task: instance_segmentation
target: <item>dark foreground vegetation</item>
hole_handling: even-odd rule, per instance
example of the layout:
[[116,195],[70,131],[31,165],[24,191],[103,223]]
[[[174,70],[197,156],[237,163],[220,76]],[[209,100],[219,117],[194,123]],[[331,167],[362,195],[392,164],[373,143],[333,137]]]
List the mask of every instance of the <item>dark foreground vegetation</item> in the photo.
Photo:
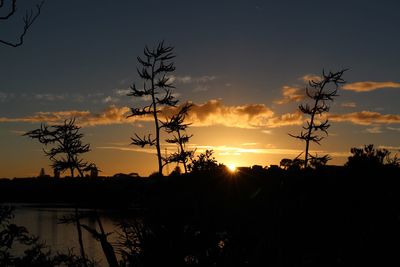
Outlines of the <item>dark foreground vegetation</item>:
[[[118,227],[123,234],[119,245],[114,245],[115,251],[121,255],[120,266],[359,266],[370,264],[377,266],[394,266],[400,263],[398,252],[400,248],[400,168],[394,164],[374,164],[370,161],[354,160],[346,167],[324,166],[314,169],[307,169],[271,167],[267,169],[259,167],[243,169],[235,173],[229,173],[222,167],[209,171],[196,171],[189,174],[147,178],[83,180],[27,180],[1,181],[0,192],[2,201],[69,202],[81,205],[113,206],[124,211],[127,218],[131,216],[129,207],[141,207],[135,219],[123,220]],[[38,266],[52,266],[60,263],[48,254]],[[3,235],[7,220],[2,218],[3,230],[0,234],[1,250],[5,252],[7,237]],[[70,266],[88,266],[78,260],[78,255]],[[34,266],[35,258],[30,264],[18,266]]]

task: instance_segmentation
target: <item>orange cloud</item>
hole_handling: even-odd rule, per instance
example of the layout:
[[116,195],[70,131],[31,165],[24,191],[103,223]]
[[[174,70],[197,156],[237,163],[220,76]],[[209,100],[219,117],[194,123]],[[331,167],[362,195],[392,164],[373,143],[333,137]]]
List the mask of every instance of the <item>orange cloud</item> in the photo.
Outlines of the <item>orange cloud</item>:
[[188,119],[194,126],[199,126],[222,125],[230,127],[247,128],[256,128],[266,126],[268,123],[269,119],[273,117],[274,112],[263,104],[253,104],[233,106],[226,106],[219,100],[210,100],[203,104],[194,104],[189,114]]
[[317,75],[313,74],[309,74],[305,75],[302,77],[300,79],[307,83],[310,81],[314,81],[316,82],[321,80],[321,77]]
[[269,118],[268,125],[265,125],[271,128],[275,128],[279,127],[295,125],[299,125],[303,124],[304,120],[302,113],[299,111],[297,111],[293,113],[286,113],[279,116],[276,116],[270,119]]
[[367,92],[385,88],[400,88],[400,83],[396,82],[389,82],[391,81],[385,82],[384,82],[362,81],[364,82],[358,82],[345,84],[343,87],[344,90],[348,90],[358,92]]
[[[304,117],[302,113],[298,111],[279,115],[275,114],[272,110],[263,104],[234,105],[230,106],[224,105],[221,100],[210,100],[202,104],[194,104],[187,118],[187,122],[196,127],[219,125],[230,127],[253,129],[262,128],[274,128],[295,125],[302,125],[304,122]],[[127,115],[130,114],[130,108],[125,106],[120,107],[112,105],[98,113],[93,113],[89,111],[79,111],[75,110],[50,112],[38,112],[31,116],[15,118],[0,117],[0,122],[57,123],[61,123],[65,120],[74,117],[80,126],[90,126],[105,125],[152,121],[152,116],[137,117],[126,119]],[[383,124],[400,124],[400,114],[382,114],[377,112],[365,111],[341,114],[328,114],[329,121],[339,122],[349,122],[360,125]],[[162,120],[165,116],[170,116],[176,112],[176,108],[164,108],[160,114]]]
[[127,107],[117,107],[113,105],[108,107],[103,111],[99,113],[92,113],[89,111],[79,111],[73,110],[67,111],[45,112],[38,112],[33,115],[19,118],[10,118],[0,117],[0,122],[19,122],[42,123],[60,123],[64,121],[73,117],[75,118],[78,125],[85,126],[89,126],[102,125],[123,123],[127,123],[126,117],[130,109]]
[[[196,127],[219,125],[230,127],[243,128],[251,129],[256,128],[268,127],[272,128],[302,123],[302,117],[300,113],[289,113],[278,116],[269,108],[263,104],[256,104],[236,105],[228,106],[223,104],[221,100],[210,100],[202,104],[194,104],[187,118],[187,122]],[[46,112],[38,112],[31,116],[16,118],[12,118],[0,117],[0,122],[20,122],[43,123],[59,123],[72,117],[76,117],[76,122],[81,126],[90,126],[116,124],[137,122],[144,121],[152,121],[152,116],[136,117],[127,119],[126,117],[130,112],[130,108],[111,105],[101,112],[95,113],[88,111],[78,111],[74,110],[68,111]],[[176,108],[169,107],[163,109],[160,115],[160,119],[170,116],[176,112]]]
[[283,98],[279,100],[277,100],[273,103],[280,104],[285,104],[293,102],[298,102],[304,99],[305,97],[305,95],[304,90],[299,89],[299,88],[287,86],[283,86],[282,91]]
[[342,114],[328,114],[329,120],[339,122],[349,122],[360,125],[383,124],[396,124],[400,123],[400,115],[398,114],[382,114],[377,112],[365,111],[360,111],[362,112],[357,112]]

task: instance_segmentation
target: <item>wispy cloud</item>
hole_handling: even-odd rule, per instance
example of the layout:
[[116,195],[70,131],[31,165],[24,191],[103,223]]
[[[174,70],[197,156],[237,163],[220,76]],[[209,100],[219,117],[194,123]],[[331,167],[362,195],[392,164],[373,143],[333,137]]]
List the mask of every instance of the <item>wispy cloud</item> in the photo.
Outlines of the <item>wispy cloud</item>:
[[192,91],[197,93],[198,92],[205,92],[209,90],[209,87],[208,86],[200,85],[198,86],[196,86]]
[[0,102],[6,102],[6,101],[15,97],[15,94],[13,93],[8,93],[0,92]]
[[26,131],[18,130],[11,130],[10,132],[17,135],[22,135],[26,133]]
[[255,146],[259,144],[255,142],[250,142],[248,143],[242,143],[241,146]]
[[34,98],[40,100],[51,101],[64,100],[66,97],[66,95],[58,94],[35,94]]
[[117,89],[115,90],[115,94],[119,96],[125,96],[132,91],[130,90],[132,89],[126,88],[128,89]]
[[328,114],[329,120],[339,122],[349,122],[360,125],[383,124],[396,124],[400,123],[400,115],[398,114],[382,114],[378,112],[364,111],[362,111],[358,112],[349,113],[341,114]]
[[358,105],[354,102],[345,102],[340,105],[343,107],[350,108],[354,108]]
[[122,151],[135,152],[139,152],[151,154],[155,154],[157,153],[155,149],[147,148],[142,148],[134,146],[97,146],[96,149],[115,150]]
[[181,84],[188,84],[197,83],[197,84],[210,82],[216,79],[216,76],[211,76],[207,75],[198,77],[188,76],[190,75],[182,76],[178,76],[172,75],[168,77],[170,82],[180,83]]
[[400,151],[400,146],[393,146],[379,145],[378,148],[382,149],[386,149],[390,151]]
[[282,90],[282,94],[283,98],[278,100],[274,101],[275,104],[285,104],[293,102],[298,102],[304,99],[305,97],[305,95],[304,90],[296,87],[287,86],[283,86]]
[[378,134],[383,133],[382,128],[379,126],[374,126],[376,127],[368,128],[367,127],[366,132],[374,134]]
[[313,74],[307,74],[299,78],[301,80],[305,82],[306,83],[310,82],[308,81],[313,81],[317,82],[317,81],[321,80],[321,77],[317,75]]
[[79,125],[84,126],[88,126],[103,125],[125,123],[129,122],[126,117],[130,109],[127,107],[117,107],[113,105],[107,108],[103,111],[99,113],[93,113],[89,111],[83,111],[71,110],[67,111],[45,112],[36,112],[34,115],[30,116],[16,118],[12,118],[0,117],[0,122],[17,122],[40,123],[60,123],[67,119],[74,117]]
[[116,97],[110,96],[108,96],[102,99],[103,104],[104,103],[116,103],[120,101],[120,99]]
[[381,89],[386,88],[400,88],[400,83],[398,82],[394,82],[390,81],[384,82],[364,81],[360,82],[350,83],[344,85],[343,88],[344,90],[348,90],[356,92],[367,92]]

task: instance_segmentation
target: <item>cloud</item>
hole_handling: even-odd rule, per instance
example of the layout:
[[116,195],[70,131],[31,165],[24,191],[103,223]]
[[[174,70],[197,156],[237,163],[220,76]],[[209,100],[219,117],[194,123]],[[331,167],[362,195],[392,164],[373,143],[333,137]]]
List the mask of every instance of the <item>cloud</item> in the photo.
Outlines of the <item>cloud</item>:
[[294,102],[298,102],[304,99],[305,97],[304,90],[295,87],[287,86],[283,86],[282,90],[282,94],[283,98],[279,100],[274,101],[275,104],[280,104],[278,105]]
[[303,124],[304,120],[302,113],[299,111],[297,111],[293,113],[287,113],[277,116],[274,117],[268,120],[268,127],[273,128],[281,127],[286,126],[299,125]]
[[216,76],[208,76],[208,75],[197,77],[193,77],[188,75],[184,76],[178,76],[172,75],[167,78],[169,78],[169,82],[173,83],[172,82],[184,84],[188,84],[197,83],[197,84],[202,83],[206,83],[212,81],[216,79]]
[[378,134],[383,133],[381,127],[379,126],[374,126],[376,127],[368,128],[367,127],[366,132],[374,134]]
[[209,87],[208,86],[200,85],[196,87],[191,91],[198,93],[196,92],[204,92],[209,90]]
[[241,146],[255,146],[259,144],[255,142],[250,142],[248,143],[242,143]]
[[15,94],[11,93],[8,93],[0,92],[0,102],[6,102],[7,100],[15,97]]
[[254,128],[266,126],[269,120],[275,114],[272,110],[263,104],[252,104],[232,106],[227,106],[222,103],[221,100],[210,100],[203,104],[194,104],[189,114],[188,121],[192,122],[194,126],[202,126],[221,125],[230,127],[247,128]]
[[48,94],[36,94],[34,95],[35,99],[41,100],[52,101],[63,100],[67,97],[64,95]]
[[392,81],[384,82],[362,81],[362,82],[349,83],[344,85],[343,88],[344,90],[348,90],[356,92],[367,92],[381,89],[386,88],[400,88],[400,83],[396,82],[390,82]]
[[[187,122],[192,124],[192,126],[197,127],[220,125],[230,127],[253,129],[260,128],[273,128],[291,125],[298,125],[303,123],[303,118],[300,112],[282,114],[277,116],[270,108],[263,104],[226,105],[220,100],[213,99],[201,104],[194,104],[187,117]],[[62,123],[65,120],[75,116],[77,124],[84,126],[89,126],[115,124],[149,121],[153,121],[151,116],[144,116],[125,119],[130,113],[130,108],[125,106],[120,107],[111,105],[99,113],[88,111],[71,110],[65,111],[43,112],[37,112],[30,116],[15,118],[0,117],[0,122]],[[171,116],[176,112],[176,108],[172,107],[168,107],[161,110],[159,118],[163,119]]]
[[202,77],[198,77],[196,80],[195,78],[196,82],[200,83],[204,83],[212,81],[216,79],[216,76],[200,76]]
[[400,132],[400,127],[387,127],[387,129],[392,131],[396,131]]
[[121,96],[127,96],[127,94],[131,92],[131,89],[127,88],[129,89],[116,89],[115,91],[116,95]]
[[114,103],[119,102],[120,99],[115,97],[109,96],[108,96],[102,99],[103,104],[104,103]]
[[73,110],[67,111],[45,112],[36,112],[35,115],[17,118],[12,118],[0,117],[0,122],[16,122],[39,123],[61,123],[65,120],[69,119],[73,117],[76,118],[76,122],[81,126],[87,126],[104,125],[111,124],[128,123],[126,117],[130,110],[128,107],[117,107],[113,105],[107,108],[103,111],[99,113],[92,113],[89,111],[81,111]]
[[321,77],[317,75],[313,74],[307,74],[305,75],[301,77],[300,76],[300,80],[302,80],[306,83],[310,82],[308,81],[313,81],[317,82],[317,81],[321,80]]
[[14,134],[19,135],[19,136],[25,134],[26,132],[27,131],[17,130],[11,130],[10,132]]
[[349,122],[360,125],[383,124],[396,124],[400,123],[400,115],[398,114],[382,114],[378,112],[364,111],[360,111],[362,112],[357,112],[342,114],[329,114],[328,116],[329,120],[339,122]]
[[378,148],[382,149],[386,149],[390,151],[390,150],[393,151],[400,151],[400,146],[391,146],[379,145]]
[[253,154],[259,154],[261,155],[266,154],[289,155],[297,155],[301,153],[302,152],[301,150],[291,149],[269,148],[248,148],[238,147],[224,146],[226,145],[220,146],[211,146],[200,145],[196,146],[196,152],[201,153],[207,150],[212,150],[217,153],[221,155],[230,155]]
[[346,102],[341,104],[342,107],[351,108],[355,108],[357,106],[355,102]]
[[[296,125],[302,125],[305,121],[302,113],[298,111],[292,113],[276,114],[268,107],[263,104],[226,105],[220,100],[213,99],[201,104],[194,104],[187,118],[187,122],[192,124],[193,127],[201,127],[219,125],[230,127],[253,129],[261,129],[268,134],[272,128]],[[65,120],[74,117],[80,126],[91,126],[130,123],[139,123],[153,120],[151,116],[133,117],[126,119],[130,112],[130,108],[125,106],[120,107],[111,105],[100,112],[82,111],[76,110],[45,112],[37,112],[30,116],[14,118],[0,117],[0,122],[54,123],[61,123]],[[365,111],[341,114],[328,114],[329,121],[338,122],[348,122],[359,125],[369,125],[378,126],[381,124],[400,124],[400,114],[382,114],[378,112]],[[162,120],[167,116],[171,116],[176,112],[176,108],[169,107],[163,109],[159,116]],[[372,128],[368,131],[377,132],[378,130]]]
[[[198,104],[194,104],[187,117],[187,121],[193,127],[201,127],[219,125],[230,127],[250,129],[261,129],[265,134],[270,134],[272,128],[297,125],[302,125],[305,119],[303,115],[299,110],[291,113],[275,114],[273,110],[263,104],[225,105],[220,99],[213,99],[204,103]],[[0,117],[0,122],[53,123],[61,123],[65,120],[74,117],[80,126],[89,126],[134,123],[139,125],[141,122],[152,121],[152,116],[146,116],[126,118],[130,113],[130,108],[125,106],[120,107],[111,105],[100,112],[82,111],[76,110],[45,112],[37,112],[29,116],[14,118]],[[338,122],[348,122],[359,125],[370,125],[374,126],[367,131],[377,133],[381,129],[375,128],[381,124],[400,124],[400,114],[382,114],[378,112],[365,111],[341,114],[328,114],[329,121]],[[163,109],[160,115],[160,119],[171,116],[176,112],[176,108],[170,107]],[[390,130],[399,129],[391,127]]]
[[155,149],[149,148],[143,148],[132,146],[99,146],[95,148],[98,149],[115,150],[122,151],[135,152],[139,152],[151,154],[155,154],[157,153]]

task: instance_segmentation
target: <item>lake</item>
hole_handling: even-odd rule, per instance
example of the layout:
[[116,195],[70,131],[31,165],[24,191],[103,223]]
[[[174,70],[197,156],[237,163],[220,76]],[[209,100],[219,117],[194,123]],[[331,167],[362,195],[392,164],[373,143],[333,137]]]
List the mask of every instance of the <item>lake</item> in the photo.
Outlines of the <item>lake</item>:
[[[62,217],[74,214],[75,209],[67,206],[53,206],[37,204],[11,204],[15,209],[13,222],[20,226],[25,226],[31,234],[38,236],[41,241],[45,241],[52,251],[68,252],[68,249],[73,249],[75,255],[79,255],[79,249],[78,238],[76,228],[73,224],[60,224],[59,221]],[[99,262],[99,266],[108,266],[99,242],[94,239],[86,230],[82,229],[83,233],[83,240],[85,247],[85,251],[89,258],[93,258]],[[117,229],[116,224],[121,217],[112,212],[100,212],[100,216],[105,232],[113,232],[107,239],[114,245],[115,245],[119,235],[114,231]],[[81,223],[89,226],[98,229],[94,215],[87,218],[82,218]],[[94,210],[88,209],[79,209],[83,212],[89,212]]]

